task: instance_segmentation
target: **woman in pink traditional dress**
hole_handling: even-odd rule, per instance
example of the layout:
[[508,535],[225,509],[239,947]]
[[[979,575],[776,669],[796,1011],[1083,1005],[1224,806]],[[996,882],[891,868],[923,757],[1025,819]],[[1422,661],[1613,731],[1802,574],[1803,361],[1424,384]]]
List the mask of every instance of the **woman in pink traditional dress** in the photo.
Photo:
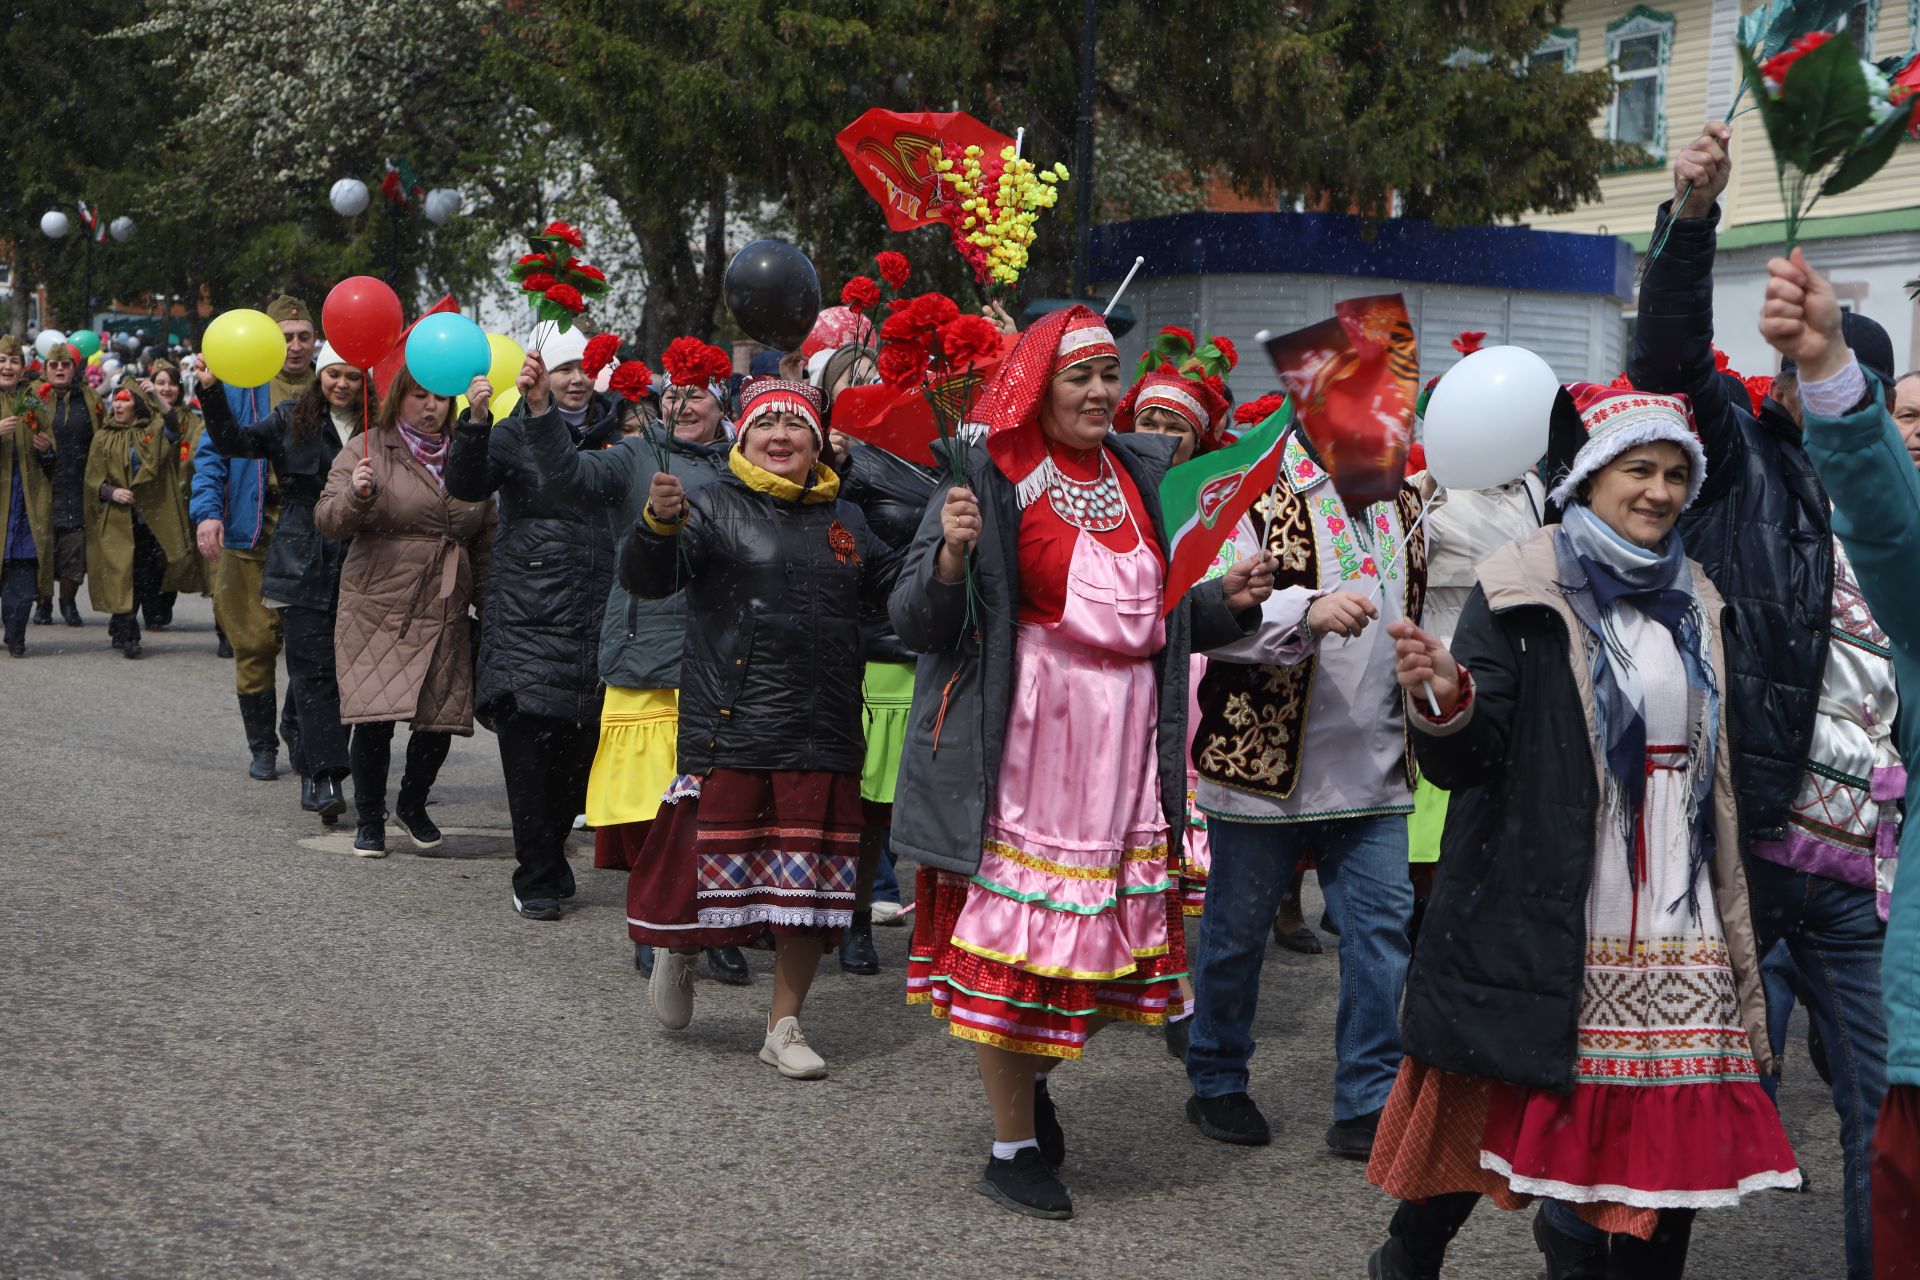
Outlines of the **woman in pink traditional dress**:
[[[1176,443],[1169,467],[1177,467],[1223,444],[1229,405],[1218,377],[1206,378],[1198,368],[1189,373],[1177,373],[1167,364],[1140,377],[1119,407],[1115,419],[1116,430],[1168,437]],[[1189,669],[1188,739],[1183,757],[1186,796],[1184,850],[1177,863],[1177,882],[1183,917],[1194,920],[1203,913],[1211,858],[1205,816],[1194,803],[1198,777],[1191,758],[1191,737],[1199,714],[1195,698],[1208,661],[1203,654],[1193,653]],[[1174,1057],[1185,1060],[1193,1003],[1192,979],[1184,976],[1178,980],[1179,1006],[1169,1009],[1165,1029],[1167,1046]],[[1233,540],[1225,541],[1207,577],[1224,575],[1237,557]]]
[[889,607],[902,642],[921,654],[894,813],[894,848],[921,864],[907,993],[974,1045],[997,1139],[978,1189],[1015,1211],[1052,1219],[1072,1216],[1071,1200],[1057,1177],[1065,1142],[1044,1082],[1051,1063],[1080,1056],[1090,1035],[1111,1019],[1161,1024],[1186,963],[1174,879],[1185,812],[1184,755],[1189,651],[1238,639],[1271,588],[1271,560],[1253,557],[1164,607],[1167,543],[1156,492],[1173,452],[1167,441],[1109,433],[1120,394],[1115,343],[1098,316],[1076,305],[1029,328],[977,405],[986,443],[964,455],[972,486],[950,488],[922,521]]
[[1551,498],[1566,505],[1565,520],[1484,560],[1449,648],[1406,622],[1391,624],[1421,767],[1452,793],[1438,878],[1407,986],[1401,1033],[1406,1056],[1379,1127],[1368,1176],[1401,1202],[1370,1276],[1437,1277],[1447,1244],[1483,1194],[1505,1209],[1547,1199],[1533,1230],[1553,1277],[1668,1277],[1682,1274],[1694,1211],[1732,1205],[1749,1192],[1800,1185],[1795,1158],[1759,1077],[1774,1070],[1728,765],[1722,602],[1697,564],[1687,560],[1674,524],[1704,483],[1705,462],[1686,399],[1579,384],[1569,387],[1589,436]]

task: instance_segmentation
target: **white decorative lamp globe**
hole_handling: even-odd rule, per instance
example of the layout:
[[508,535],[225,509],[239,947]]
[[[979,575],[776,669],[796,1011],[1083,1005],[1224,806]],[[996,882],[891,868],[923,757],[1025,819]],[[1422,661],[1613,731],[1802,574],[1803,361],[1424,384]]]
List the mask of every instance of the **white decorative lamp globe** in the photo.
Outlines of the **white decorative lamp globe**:
[[66,214],[58,210],[50,210],[42,215],[39,226],[43,234],[53,239],[65,238],[70,229],[70,220]]
[[464,203],[462,194],[456,189],[439,188],[429,191],[425,197],[423,210],[428,220],[436,225],[443,225],[460,212]]
[[365,212],[370,203],[370,195],[367,185],[359,179],[348,177],[336,181],[331,188],[329,198],[333,209],[343,217],[356,217]]
[[109,227],[109,233],[115,241],[123,243],[129,240],[135,231],[135,220],[129,216],[123,215],[113,219]]

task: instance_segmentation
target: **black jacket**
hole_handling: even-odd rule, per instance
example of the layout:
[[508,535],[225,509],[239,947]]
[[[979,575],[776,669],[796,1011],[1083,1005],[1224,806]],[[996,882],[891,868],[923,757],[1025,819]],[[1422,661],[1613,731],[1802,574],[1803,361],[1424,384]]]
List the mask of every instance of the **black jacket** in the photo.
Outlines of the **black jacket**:
[[1757,418],[1713,365],[1712,269],[1718,208],[1706,219],[1678,219],[1667,247],[1650,268],[1641,290],[1637,331],[1628,372],[1636,388],[1690,396],[1708,461],[1705,488],[1680,525],[1687,554],[1702,565],[1733,611],[1727,635],[1731,673],[1724,703],[1730,708],[1742,828],[1748,840],[1781,839],[1809,752],[1826,662],[1835,568],[1829,502],[1793,422],[1770,401]]
[[[963,875],[979,867],[986,817],[993,810],[1012,698],[1019,601],[1018,542],[1022,516],[1014,488],[981,445],[968,450],[968,471],[981,507],[983,528],[971,562],[978,609],[969,617],[966,583],[941,583],[933,572],[942,537],[940,505],[929,503],[890,602],[890,616],[904,643],[920,655],[893,811],[892,846],[903,858]],[[1169,860],[1177,861],[1185,823],[1189,653],[1219,647],[1252,633],[1261,617],[1258,607],[1235,616],[1225,607],[1223,582],[1216,579],[1196,585],[1166,619],[1166,644],[1152,660],[1159,693],[1156,746],[1162,810],[1168,824]],[[1169,437],[1114,433],[1105,445],[1131,477],[1149,512],[1155,537],[1164,553],[1169,541],[1157,493],[1175,448]]]
[[[860,508],[873,532],[890,547],[904,548],[910,544],[934,494],[941,491],[938,470],[909,462],[878,446],[856,445],[844,471],[841,496]],[[902,643],[895,632],[883,604],[862,619],[867,661],[911,663],[917,656]]]
[[[448,495],[479,503],[498,492],[498,524],[494,535],[476,678],[476,711],[488,718],[514,710],[580,724],[597,724],[603,697],[598,668],[600,630],[614,563],[614,539],[603,508],[560,489],[543,489],[526,441],[527,422],[516,414],[489,427],[462,419],[455,430],[444,475]],[[580,450],[596,450],[619,440],[617,397],[595,395],[582,429],[570,432]]]
[[96,425],[89,399],[77,372],[75,383],[65,391],[52,393],[52,402],[48,410],[55,448],[52,496],[54,529],[59,530],[80,529],[85,522],[84,480],[90,448]]
[[842,500],[803,504],[752,488],[731,472],[689,494],[686,519],[674,536],[656,535],[644,520],[635,526],[620,556],[620,582],[636,596],[659,599],[683,589],[688,610],[680,676],[678,770],[701,775],[715,768],[859,773],[865,757],[862,689],[864,672],[859,622],[863,606],[885,602],[901,558],[873,535],[857,507]]
[[201,398],[207,436],[215,450],[227,458],[266,459],[271,465],[280,494],[280,512],[268,549],[262,577],[262,598],[289,605],[331,611],[336,608],[340,571],[350,544],[321,536],[314,521],[314,510],[343,442],[329,414],[313,436],[301,442],[292,438],[292,418],[296,400],[285,401],[260,421],[244,426],[237,424],[223,387]]
[[[1574,1086],[1587,947],[1586,906],[1597,844],[1602,764],[1592,746],[1592,690],[1584,639],[1576,662],[1569,645],[1576,622],[1564,593],[1561,583],[1550,528],[1525,543],[1502,547],[1482,563],[1455,634],[1452,653],[1474,680],[1473,701],[1451,722],[1435,728],[1417,713],[1408,715],[1419,763],[1429,780],[1451,792],[1438,872],[1408,976],[1402,1012],[1402,1047],[1411,1058],[1451,1072],[1566,1093]],[[1759,958],[1739,840],[1723,723],[1712,795],[1712,901],[1700,906],[1719,913],[1734,974],[1741,1021],[1761,1072],[1772,1070]],[[1710,626],[1715,679],[1726,688],[1720,625],[1726,609],[1696,572],[1695,589]]]

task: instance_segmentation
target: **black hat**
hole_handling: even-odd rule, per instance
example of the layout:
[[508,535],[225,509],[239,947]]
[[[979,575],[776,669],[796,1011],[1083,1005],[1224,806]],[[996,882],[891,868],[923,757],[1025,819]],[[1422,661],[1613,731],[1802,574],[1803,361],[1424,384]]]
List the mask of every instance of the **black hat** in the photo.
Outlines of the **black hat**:
[[[1862,367],[1871,370],[1891,384],[1895,378],[1892,342],[1885,329],[1871,318],[1852,311],[1843,312],[1843,339]],[[1780,369],[1781,373],[1794,373],[1797,367],[1791,358],[1783,356]]]

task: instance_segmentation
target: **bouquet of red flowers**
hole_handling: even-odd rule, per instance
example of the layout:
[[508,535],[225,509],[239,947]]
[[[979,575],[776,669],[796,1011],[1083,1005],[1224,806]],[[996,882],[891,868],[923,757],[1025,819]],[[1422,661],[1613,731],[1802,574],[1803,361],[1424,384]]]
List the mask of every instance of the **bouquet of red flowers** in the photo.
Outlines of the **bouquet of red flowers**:
[[609,288],[603,271],[574,256],[576,250],[584,249],[584,236],[577,228],[557,220],[530,237],[534,250],[520,258],[509,268],[509,278],[530,297],[536,316],[552,322],[563,332],[572,326],[573,318],[585,309],[587,299],[603,296]]
[[732,376],[732,357],[723,349],[691,336],[684,336],[673,340],[662,355],[662,364],[674,387],[696,387],[715,382],[723,383]]
[[1208,335],[1204,343],[1197,341],[1192,331],[1180,326],[1166,325],[1150,340],[1136,368],[1136,380],[1164,364],[1173,366],[1173,371],[1198,379],[1217,377],[1222,379],[1236,367],[1239,359],[1234,343],[1223,337]]

